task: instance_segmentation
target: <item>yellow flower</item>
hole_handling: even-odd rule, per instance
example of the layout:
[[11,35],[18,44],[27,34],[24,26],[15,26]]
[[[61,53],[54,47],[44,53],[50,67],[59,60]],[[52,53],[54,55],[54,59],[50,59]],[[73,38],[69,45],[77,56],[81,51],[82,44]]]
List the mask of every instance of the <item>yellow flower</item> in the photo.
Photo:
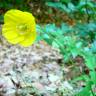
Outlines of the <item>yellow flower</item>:
[[4,24],[2,30],[2,35],[6,38],[9,43],[13,44],[17,44],[21,45],[25,47],[30,46],[35,41],[36,37],[36,25],[34,16],[30,13],[21,11],[20,10],[12,9],[8,11],[7,11],[4,16]]

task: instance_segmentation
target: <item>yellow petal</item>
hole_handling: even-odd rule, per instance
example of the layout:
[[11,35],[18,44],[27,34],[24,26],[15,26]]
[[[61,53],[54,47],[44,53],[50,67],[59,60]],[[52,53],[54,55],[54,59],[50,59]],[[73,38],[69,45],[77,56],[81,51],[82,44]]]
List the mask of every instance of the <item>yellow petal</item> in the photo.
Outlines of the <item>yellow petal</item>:
[[23,41],[19,43],[21,45],[25,47],[27,47],[31,45],[32,45],[36,38],[36,31],[33,31],[35,32],[31,32],[33,33],[28,36],[25,37],[27,38]]
[[22,22],[23,18],[22,20],[23,14],[23,12],[19,10],[12,9],[8,11],[7,11],[4,16],[4,22],[16,22],[14,23]]
[[33,22],[34,20],[35,22],[34,17],[31,13],[27,12],[19,11],[21,10],[12,9],[8,11],[7,11],[4,16],[4,22],[13,22],[18,23],[25,22],[29,23],[27,22]]
[[8,31],[2,34],[6,39],[13,39],[19,36],[18,35],[16,32],[12,31]]
[[16,28],[16,24],[11,22],[6,22],[3,26],[3,28],[13,28],[11,29]]
[[27,12],[23,12],[24,16],[23,14],[23,18],[27,23],[34,22],[35,22],[35,18],[34,17],[31,13]]
[[[4,24],[2,28],[2,35],[7,39],[12,39],[18,37],[17,31],[15,27],[13,26],[11,25],[13,24]],[[12,26],[12,27],[11,28],[11,26]]]
[[17,44],[22,41],[24,40],[24,36],[22,36],[12,39],[7,39],[9,43],[16,44]]

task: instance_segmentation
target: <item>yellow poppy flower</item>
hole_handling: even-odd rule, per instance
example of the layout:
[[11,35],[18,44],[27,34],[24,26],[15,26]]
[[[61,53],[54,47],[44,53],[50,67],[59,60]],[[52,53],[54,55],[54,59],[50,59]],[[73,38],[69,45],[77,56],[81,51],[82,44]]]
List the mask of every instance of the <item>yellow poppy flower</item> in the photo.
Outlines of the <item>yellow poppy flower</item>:
[[12,9],[8,11],[7,11],[4,16],[4,24],[2,28],[2,35],[6,38],[9,43],[13,44],[17,44],[21,45],[25,47],[30,46],[35,41],[36,37],[36,25],[34,16],[30,13],[21,11],[20,10]]

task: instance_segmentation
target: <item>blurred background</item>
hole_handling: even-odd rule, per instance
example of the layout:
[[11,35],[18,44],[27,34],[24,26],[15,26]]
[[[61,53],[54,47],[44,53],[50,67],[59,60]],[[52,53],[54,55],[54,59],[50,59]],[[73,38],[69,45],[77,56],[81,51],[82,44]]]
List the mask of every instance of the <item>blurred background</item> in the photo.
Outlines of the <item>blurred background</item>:
[[[7,75],[5,74],[10,74],[12,70],[13,71],[12,76],[16,76],[15,73],[22,79],[20,75],[25,76],[23,81],[26,79],[26,81],[30,86],[29,81],[32,83],[31,80],[35,81],[36,85],[38,88],[37,89],[42,89],[45,93],[42,95],[35,95],[33,94],[29,95],[30,92],[27,90],[28,91],[23,90],[22,84],[21,80],[18,84],[13,78],[11,81],[14,85],[12,88],[16,87],[17,89],[22,88],[19,90],[22,90],[22,94],[25,92],[27,94],[23,95],[15,95],[18,96],[96,96],[96,0],[0,0],[0,27],[4,23],[3,20],[4,15],[7,10],[14,9],[18,9],[24,11],[30,12],[31,13],[35,16],[37,24],[36,28],[38,34],[37,38],[36,43],[31,46],[27,48],[23,48],[19,46],[13,46],[7,43],[4,43],[4,44],[0,42],[1,46],[0,47],[0,70],[2,74],[6,77]],[[65,90],[65,86],[69,87],[69,83],[63,82],[66,81],[70,81],[72,89],[70,92]],[[78,93],[79,90],[79,95],[70,95],[71,93]],[[12,95],[1,95],[1,93],[0,92],[0,96],[14,96]],[[18,75],[14,70],[14,66],[15,64],[15,68],[18,72]],[[31,79],[31,75],[36,78],[37,79],[32,78]],[[69,95],[65,95],[65,91],[69,94]],[[28,75],[27,76],[27,80],[26,77],[26,73],[30,74]],[[17,69],[21,69],[20,73]],[[0,89],[2,86],[3,84],[0,84]],[[37,90],[33,93],[37,94]],[[23,69],[28,67],[28,70]],[[45,88],[48,90],[45,92]],[[30,72],[30,71],[34,73],[30,73]],[[2,81],[2,76],[1,79]],[[10,76],[9,79],[10,81]],[[6,83],[9,84],[11,83]],[[50,92],[48,91],[51,90]]]
[[86,21],[90,21],[88,20],[94,17],[95,20],[96,10],[96,1],[94,0],[0,0],[0,22],[3,23],[3,15],[7,10],[12,9],[19,9],[24,11],[28,11],[32,13],[36,17],[36,21],[39,23],[52,23],[52,22],[57,24],[58,25],[62,23],[62,22],[66,22],[70,24],[74,24],[76,19],[81,19],[79,20],[83,19],[83,23],[86,19]]

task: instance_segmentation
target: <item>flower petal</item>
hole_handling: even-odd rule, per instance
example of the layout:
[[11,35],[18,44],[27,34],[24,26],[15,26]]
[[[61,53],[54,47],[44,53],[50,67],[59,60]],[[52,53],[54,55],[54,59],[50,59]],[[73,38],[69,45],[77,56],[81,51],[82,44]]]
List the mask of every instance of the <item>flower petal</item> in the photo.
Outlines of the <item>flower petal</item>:
[[8,42],[13,44],[17,44],[25,39],[24,36],[22,36],[12,39],[8,39]]
[[[16,28],[12,25],[14,24],[9,23],[11,24],[4,24],[2,30],[2,35],[7,39],[12,39],[18,37],[18,34]],[[11,26],[12,26],[12,27],[11,28]]]
[[32,32],[32,34],[25,37],[27,38],[23,41],[19,43],[21,45],[25,47],[27,47],[31,45],[32,45],[36,38],[36,31]]
[[7,11],[4,16],[4,22],[16,22],[14,23],[18,22],[16,23],[21,22],[22,22],[23,18],[22,20],[23,14],[23,12],[19,10],[12,9],[8,11]]
[[31,13],[27,12],[23,12],[24,15],[23,16],[24,20],[28,22],[26,23],[35,22],[35,18],[34,17]]
[[16,32],[12,31],[8,31],[8,32],[3,33],[3,36],[7,39],[13,39],[19,36],[18,35]]

